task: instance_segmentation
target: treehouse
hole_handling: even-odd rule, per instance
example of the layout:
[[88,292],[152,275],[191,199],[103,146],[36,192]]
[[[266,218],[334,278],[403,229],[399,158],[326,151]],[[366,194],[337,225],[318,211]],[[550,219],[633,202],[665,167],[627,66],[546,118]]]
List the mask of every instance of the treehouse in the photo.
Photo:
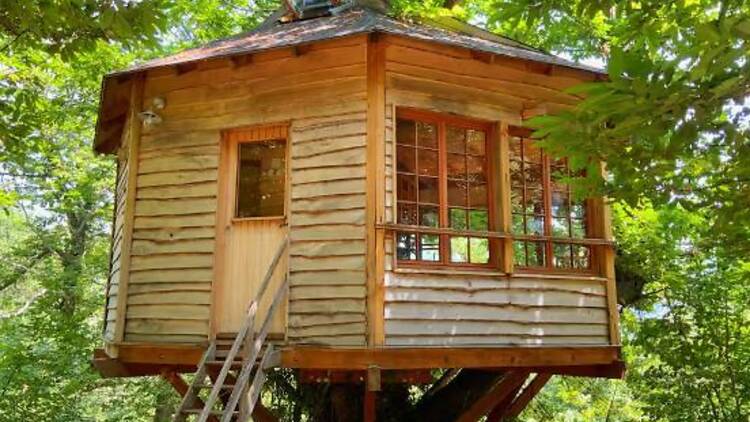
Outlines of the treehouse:
[[[110,269],[104,314],[104,347],[95,353],[94,364],[105,377],[161,375],[184,397],[174,420],[274,420],[258,400],[267,370],[274,367],[297,369],[301,383],[351,382],[364,388],[365,420],[373,420],[377,393],[385,382],[429,383],[431,368],[484,369],[502,374],[498,382],[457,414],[456,420],[500,420],[516,415],[553,374],[616,378],[622,375],[612,247],[608,211],[603,198],[575,199],[564,181],[571,174],[566,162],[538,148],[524,122],[532,116],[568,109],[580,99],[565,88],[605,78],[603,73],[454,20],[411,22],[388,17],[383,5],[317,1],[285,6],[256,30],[105,76],[94,149],[117,158]],[[192,383],[184,382],[182,373],[197,373]]]

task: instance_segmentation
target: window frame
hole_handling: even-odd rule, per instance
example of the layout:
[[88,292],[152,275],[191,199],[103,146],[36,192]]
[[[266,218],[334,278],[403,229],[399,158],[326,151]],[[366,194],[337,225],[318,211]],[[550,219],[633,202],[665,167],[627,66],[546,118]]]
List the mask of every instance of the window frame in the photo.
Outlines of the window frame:
[[[446,136],[447,126],[451,126],[485,132],[485,157],[487,193],[488,232],[492,232],[496,228],[497,203],[499,195],[495,188],[498,168],[493,158],[498,152],[496,123],[492,122],[449,114],[404,107],[396,107],[393,131],[393,167],[395,220],[398,221],[398,180],[397,159],[398,143],[396,127],[399,119],[406,119],[435,125],[437,130],[438,151],[438,202],[439,218],[438,229],[449,230],[448,176]],[[415,230],[399,230],[394,233],[394,260],[396,267],[446,269],[453,268],[467,270],[485,271],[498,269],[500,252],[499,239],[492,237],[453,235],[445,233],[437,234],[439,241],[439,252],[441,260],[437,261],[413,260],[398,259],[397,252],[398,233],[415,234],[420,237],[424,233],[415,226]],[[489,248],[488,263],[450,262],[450,237],[461,237],[487,239]],[[423,226],[428,232],[436,227]]]
[[[513,212],[511,202],[507,201],[510,207],[509,213],[511,220],[508,225],[512,241],[503,246],[511,248],[510,257],[514,273],[529,274],[566,274],[593,275],[597,273],[597,246],[590,242],[594,234],[593,208],[592,199],[588,198],[583,200],[584,216],[583,220],[585,233],[583,238],[569,237],[556,237],[552,235],[552,225],[554,217],[552,211],[552,193],[551,160],[549,154],[540,148],[542,164],[542,181],[541,185],[544,207],[544,233],[537,239],[532,239],[537,236],[524,233],[514,233],[512,227]],[[565,243],[573,245],[581,245],[589,248],[589,268],[556,267],[554,263],[554,243]],[[515,241],[544,243],[545,266],[516,265],[513,255],[513,245]],[[535,142],[531,135],[533,131],[527,128],[510,125],[508,129],[508,136],[503,141],[508,143],[507,154],[509,163],[511,154],[511,143],[514,138],[521,138],[525,141]],[[508,194],[512,195],[512,182],[508,180]],[[510,169],[507,169],[511,178]]]

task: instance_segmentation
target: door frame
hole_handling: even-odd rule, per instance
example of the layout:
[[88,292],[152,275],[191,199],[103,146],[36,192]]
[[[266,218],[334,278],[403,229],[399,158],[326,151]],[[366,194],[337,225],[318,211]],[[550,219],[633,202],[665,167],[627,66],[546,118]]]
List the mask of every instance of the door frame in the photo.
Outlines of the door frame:
[[[227,238],[226,234],[234,221],[240,221],[279,220],[280,224],[288,228],[288,222],[290,206],[291,172],[291,145],[289,133],[290,122],[285,121],[274,123],[260,124],[221,130],[219,148],[219,160],[217,172],[217,208],[215,231],[214,266],[211,296],[209,327],[210,340],[214,340],[218,332],[217,311],[217,300],[226,273],[225,260],[227,249]],[[238,152],[240,144],[253,142],[282,139],[286,142],[285,161],[285,182],[284,215],[271,217],[251,217],[239,218],[235,217],[237,199],[236,194],[239,181],[238,174]],[[283,319],[288,322],[288,316]],[[286,325],[283,333],[286,335]]]

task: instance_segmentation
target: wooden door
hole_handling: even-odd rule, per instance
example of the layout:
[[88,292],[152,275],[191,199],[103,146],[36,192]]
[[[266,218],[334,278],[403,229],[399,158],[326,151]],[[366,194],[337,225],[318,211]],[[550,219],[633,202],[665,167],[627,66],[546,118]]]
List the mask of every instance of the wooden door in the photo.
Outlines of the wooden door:
[[[245,317],[247,308],[256,295],[259,287],[279,246],[287,233],[286,214],[288,207],[288,164],[287,125],[262,126],[226,131],[222,136],[221,159],[219,171],[219,213],[217,221],[216,285],[214,291],[213,322],[213,333],[233,333],[238,331]],[[255,324],[256,330],[260,328],[274,295],[286,274],[288,258],[285,254],[280,261],[268,288],[263,296]],[[286,306],[284,302],[273,316],[271,334],[285,334]]]

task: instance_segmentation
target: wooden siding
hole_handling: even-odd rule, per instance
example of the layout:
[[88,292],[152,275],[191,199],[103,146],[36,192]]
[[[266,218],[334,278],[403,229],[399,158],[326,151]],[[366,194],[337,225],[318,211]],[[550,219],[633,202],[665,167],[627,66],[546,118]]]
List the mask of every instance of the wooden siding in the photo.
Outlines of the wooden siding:
[[598,279],[554,279],[468,275],[456,276],[390,273],[386,278],[385,307],[386,329],[386,345],[418,345],[608,345],[608,323],[605,281]]
[[117,154],[117,161],[114,198],[114,214],[112,232],[109,272],[105,295],[104,340],[111,343],[115,339],[116,320],[118,316],[117,304],[120,285],[120,259],[122,255],[122,243],[124,231],[125,207],[125,200],[127,191],[128,171],[127,151],[128,147],[127,141],[129,136],[126,131],[123,135],[123,142]]
[[293,343],[330,344],[358,346],[365,344],[366,294],[365,259],[366,65],[366,37],[351,38],[319,43],[299,51],[288,49],[256,54],[248,64],[239,66],[227,59],[204,62],[186,74],[163,69],[149,72],[144,89],[144,104],[149,105],[156,96],[164,98],[167,106],[158,112],[164,120],[159,125],[144,128],[140,146],[125,342],[204,342],[211,333],[212,311],[219,152],[221,130],[260,124],[290,122],[290,204],[287,222],[292,233],[289,251],[290,280],[287,339]]
[[[385,342],[386,346],[553,345],[609,345],[606,286],[604,279],[532,278],[526,276],[484,275],[469,270],[447,275],[430,272],[403,272],[395,268],[393,235],[386,232],[385,251]],[[406,107],[458,115],[505,124],[520,124],[524,113],[532,109],[555,110],[568,107],[578,99],[561,91],[581,81],[564,76],[545,75],[518,68],[502,61],[494,62],[479,60],[468,51],[387,36],[385,54],[386,119],[385,128],[385,223],[395,223],[395,107]]]

